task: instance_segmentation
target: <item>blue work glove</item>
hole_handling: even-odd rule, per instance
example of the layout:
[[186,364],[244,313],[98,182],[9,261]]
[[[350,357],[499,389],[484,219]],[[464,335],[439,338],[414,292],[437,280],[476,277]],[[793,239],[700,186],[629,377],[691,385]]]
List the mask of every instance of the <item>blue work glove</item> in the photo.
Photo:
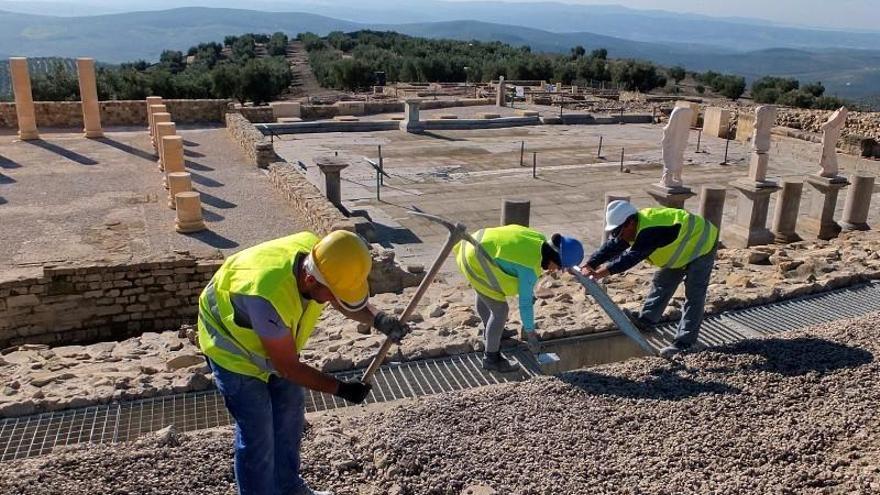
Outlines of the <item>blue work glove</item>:
[[402,322],[396,317],[389,315],[383,311],[379,311],[374,318],[373,327],[375,328],[388,337],[394,344],[400,344],[401,341],[411,330],[408,325]]

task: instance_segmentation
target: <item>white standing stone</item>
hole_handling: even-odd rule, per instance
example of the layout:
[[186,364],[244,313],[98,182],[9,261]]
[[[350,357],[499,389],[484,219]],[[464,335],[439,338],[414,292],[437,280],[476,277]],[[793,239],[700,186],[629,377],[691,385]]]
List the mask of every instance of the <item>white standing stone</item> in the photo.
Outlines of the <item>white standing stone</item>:
[[836,151],[836,146],[846,121],[848,115],[848,111],[845,107],[841,107],[831,115],[821,128],[823,132],[822,147],[822,152],[819,175],[823,177],[836,177],[839,173],[839,169]]
[[752,139],[752,143],[753,151],[760,153],[766,153],[770,151],[771,139],[771,132],[776,120],[777,108],[774,106],[759,106],[755,112],[756,117]]
[[663,172],[659,186],[669,189],[679,189],[683,187],[683,182],[681,177],[684,161],[684,154],[688,141],[693,110],[686,107],[676,107],[673,111],[663,133],[662,147]]

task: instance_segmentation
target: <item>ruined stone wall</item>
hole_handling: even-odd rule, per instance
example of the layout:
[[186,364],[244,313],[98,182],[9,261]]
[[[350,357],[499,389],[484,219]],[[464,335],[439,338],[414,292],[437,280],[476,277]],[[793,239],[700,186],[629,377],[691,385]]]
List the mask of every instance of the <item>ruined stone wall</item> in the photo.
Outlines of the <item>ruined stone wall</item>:
[[267,168],[271,163],[281,160],[274,151],[270,138],[264,136],[243,114],[236,112],[230,112],[225,115],[226,126],[231,138],[240,146],[242,150],[255,165],[262,168]]
[[[229,102],[225,100],[203,99],[205,100],[165,100],[164,102],[172,116],[173,121],[179,124],[222,122]],[[77,101],[55,101],[51,102],[35,102],[36,119],[38,127],[53,128],[81,128],[83,124],[81,103]],[[101,122],[104,127],[121,126],[146,126],[146,102],[142,100],[110,100],[100,102]],[[0,103],[0,128],[17,129],[17,120],[14,103]]]
[[263,107],[244,107],[236,108],[247,120],[253,123],[268,123],[275,122],[274,113],[272,107],[268,106]]
[[27,343],[40,343],[57,345],[126,338],[147,331],[166,330],[195,320],[200,292],[223,261],[219,255],[214,258],[199,258],[187,255],[175,255],[134,263],[97,263],[70,265],[44,266],[41,276],[21,277],[0,281],[0,348]]
[[[330,119],[339,115],[373,115],[377,114],[403,112],[405,103],[398,101],[383,101],[349,102],[338,102],[333,105],[302,105],[301,110],[301,118],[306,119]],[[426,110],[448,108],[488,105],[495,103],[491,98],[462,98],[455,99],[421,100],[421,108]]]
[[291,165],[286,162],[276,162],[268,166],[270,181],[274,187],[284,194],[299,219],[305,223],[309,229],[319,235],[324,235],[334,230],[345,230],[356,232],[354,222],[348,218],[331,203],[321,191]]

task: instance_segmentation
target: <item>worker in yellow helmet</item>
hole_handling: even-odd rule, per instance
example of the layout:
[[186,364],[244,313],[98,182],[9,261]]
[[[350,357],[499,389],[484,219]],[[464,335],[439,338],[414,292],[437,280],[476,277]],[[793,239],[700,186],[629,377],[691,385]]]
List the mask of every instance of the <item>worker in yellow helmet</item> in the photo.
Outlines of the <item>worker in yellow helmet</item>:
[[321,239],[307,231],[260,244],[229,256],[200,295],[198,323],[199,344],[213,371],[215,381],[235,422],[234,468],[239,495],[278,494],[307,495],[326,493],[313,491],[299,475],[301,440],[304,422],[304,387],[337,396],[354,403],[364,402],[371,385],[357,381],[341,381],[300,361],[298,356],[306,344],[326,304],[330,304],[351,319],[371,325],[397,343],[409,332],[408,327],[395,318],[368,305],[369,290],[367,278],[373,264],[367,245],[355,233],[336,231]]

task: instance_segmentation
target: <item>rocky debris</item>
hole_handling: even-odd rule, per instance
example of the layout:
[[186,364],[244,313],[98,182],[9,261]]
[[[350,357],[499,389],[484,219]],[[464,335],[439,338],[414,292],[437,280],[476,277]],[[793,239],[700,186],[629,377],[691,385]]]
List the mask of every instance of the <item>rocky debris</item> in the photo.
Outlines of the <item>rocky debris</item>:
[[[340,494],[508,494],[829,493],[877,493],[880,488],[880,420],[876,413],[880,368],[880,312],[868,316],[687,355],[678,366],[656,358],[644,358],[512,384],[498,385],[431,397],[388,408],[368,408],[361,413],[327,413],[312,418],[303,447],[303,476],[314,487]],[[55,495],[74,493],[141,493],[146,485],[153,494],[212,494],[233,492],[230,428],[177,436],[177,441],[84,446],[38,458],[0,463],[0,493]]]
[[[821,134],[821,127],[834,111],[780,108],[777,115],[776,125],[805,131],[813,133]],[[869,137],[876,141],[880,141],[880,117],[877,113],[869,112],[852,112],[848,114],[846,123],[841,135],[844,140],[847,136]]]

